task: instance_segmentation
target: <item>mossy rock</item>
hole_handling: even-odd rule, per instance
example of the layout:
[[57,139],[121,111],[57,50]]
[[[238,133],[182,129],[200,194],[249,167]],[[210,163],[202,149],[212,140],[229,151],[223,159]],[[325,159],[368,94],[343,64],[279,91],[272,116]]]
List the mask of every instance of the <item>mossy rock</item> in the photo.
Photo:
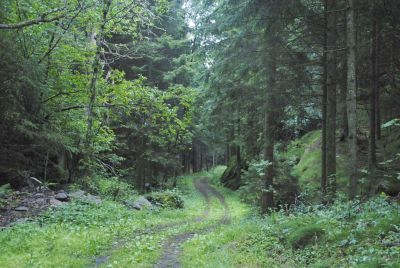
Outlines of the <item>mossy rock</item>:
[[290,234],[289,235],[287,240],[290,246],[294,249],[300,249],[305,247],[313,242],[317,241],[323,236],[325,232],[321,226],[319,225],[314,225],[316,224],[312,225],[301,227],[295,230]]
[[228,167],[226,169],[222,175],[220,179],[220,182],[226,187],[230,189],[235,190],[239,189],[242,184],[241,177],[242,169],[246,169],[248,168],[241,163],[238,163],[236,159],[234,157],[229,163]]

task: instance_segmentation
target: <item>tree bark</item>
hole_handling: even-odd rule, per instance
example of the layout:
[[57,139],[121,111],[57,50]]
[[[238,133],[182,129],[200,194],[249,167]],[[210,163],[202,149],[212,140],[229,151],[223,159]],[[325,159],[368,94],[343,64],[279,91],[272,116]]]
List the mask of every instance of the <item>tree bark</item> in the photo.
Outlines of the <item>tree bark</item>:
[[332,12],[336,7],[336,0],[327,0],[327,52],[327,112],[326,135],[326,160],[327,184],[328,198],[331,202],[336,194],[336,112],[337,114],[336,103],[337,68],[336,59],[336,38],[337,40],[336,27],[337,21],[336,12]]
[[267,77],[265,114],[264,123],[264,160],[270,162],[265,171],[263,190],[261,200],[261,212],[264,214],[274,207],[274,196],[273,192],[274,174],[274,147],[275,139],[274,134],[275,130],[274,105],[275,107],[274,98],[274,92],[276,89],[276,82],[275,78],[276,74],[276,56],[275,52],[276,42],[276,32],[275,27],[272,27],[267,34],[267,47],[269,51],[266,60],[266,73]]
[[340,141],[346,141],[348,137],[349,133],[348,118],[347,97],[348,92],[347,89],[347,76],[348,72],[346,63],[344,63],[343,70],[341,70],[342,75],[341,79],[340,92],[341,116],[340,137]]
[[97,83],[99,76],[101,72],[101,61],[102,45],[101,43],[104,36],[105,26],[106,26],[108,13],[109,13],[112,0],[104,0],[103,5],[102,22],[99,30],[99,34],[94,38],[96,43],[96,51],[92,66],[93,69],[92,76],[88,90],[89,94],[89,99],[87,115],[87,128],[85,144],[85,152],[90,159],[91,157],[91,150],[90,148],[92,144],[94,132],[93,134],[94,109],[96,100],[97,88]]
[[369,95],[370,103],[370,124],[369,147],[369,165],[370,171],[374,171],[377,162],[376,157],[376,95],[378,87],[378,82],[377,63],[378,65],[377,56],[377,21],[375,17],[372,22],[371,41],[371,74],[370,97]]
[[[63,8],[57,8],[49,11],[40,15],[38,18],[30,20],[23,21],[13,24],[5,24],[1,23],[0,26],[0,30],[11,30],[20,29],[31,26],[40,24],[45,23],[53,22],[61,19],[67,16],[68,14],[66,11],[65,13],[66,7],[61,7]],[[57,15],[53,15],[61,11],[63,11],[63,13]],[[52,17],[48,16],[52,15]]]
[[354,0],[348,0],[349,5],[349,9],[347,12],[347,45],[348,49],[347,62],[347,96],[346,100],[347,104],[348,136],[347,142],[348,146],[349,158],[348,165],[350,177],[349,190],[349,196],[352,200],[357,194],[358,187],[357,168],[357,106],[356,69],[356,34],[354,10]]
[[380,99],[380,86],[379,81],[380,73],[380,69],[379,65],[380,65],[379,53],[381,50],[381,43],[380,41],[382,37],[381,32],[380,22],[377,21],[376,24],[376,50],[375,48],[376,53],[375,58],[376,56],[376,76],[377,82],[376,80],[375,97],[375,109],[376,117],[375,115],[376,121],[376,140],[380,140],[381,138],[381,120]]
[[[322,128],[321,157],[321,188],[322,196],[325,196],[327,191],[327,183],[326,160],[326,134],[327,112],[327,31],[325,31],[324,36],[324,42],[323,65],[323,71],[322,92],[323,90],[322,99],[322,108],[321,106],[322,114]],[[324,7],[325,12],[324,16],[325,24],[325,28],[327,28],[327,1],[325,0]]]

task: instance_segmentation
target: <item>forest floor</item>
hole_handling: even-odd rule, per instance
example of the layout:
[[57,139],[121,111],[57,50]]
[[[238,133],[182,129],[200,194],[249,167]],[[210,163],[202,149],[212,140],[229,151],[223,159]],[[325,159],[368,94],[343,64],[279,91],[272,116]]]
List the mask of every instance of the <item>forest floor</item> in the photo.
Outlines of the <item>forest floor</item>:
[[291,211],[274,212],[264,218],[259,216],[256,210],[242,202],[238,194],[224,188],[219,184],[218,179],[224,168],[220,167],[211,171],[179,178],[178,187],[186,205],[181,209],[132,210],[118,202],[105,200],[99,205],[70,202],[64,206],[52,209],[29,221],[4,228],[0,232],[0,267],[74,267],[103,267],[107,268],[132,267],[200,267],[220,268],[237,267],[313,267],[364,267],[368,268],[389,267],[396,268],[400,267],[400,212],[398,204],[389,202],[386,197],[382,196],[363,203],[341,201],[330,207],[316,206],[301,206]]

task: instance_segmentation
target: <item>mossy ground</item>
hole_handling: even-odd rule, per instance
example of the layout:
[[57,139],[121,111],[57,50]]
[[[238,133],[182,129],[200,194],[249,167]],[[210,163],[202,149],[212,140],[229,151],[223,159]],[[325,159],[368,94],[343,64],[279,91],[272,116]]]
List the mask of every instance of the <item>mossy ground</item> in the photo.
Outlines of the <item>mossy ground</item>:
[[[286,160],[290,160],[294,163],[291,174],[298,179],[298,182],[302,196],[312,202],[321,199],[319,195],[321,172],[321,133],[320,129],[315,131],[311,131],[300,138],[291,142],[283,153],[281,157]],[[346,192],[348,187],[348,171],[346,149],[346,142],[337,142],[337,177],[338,191],[342,192]]]

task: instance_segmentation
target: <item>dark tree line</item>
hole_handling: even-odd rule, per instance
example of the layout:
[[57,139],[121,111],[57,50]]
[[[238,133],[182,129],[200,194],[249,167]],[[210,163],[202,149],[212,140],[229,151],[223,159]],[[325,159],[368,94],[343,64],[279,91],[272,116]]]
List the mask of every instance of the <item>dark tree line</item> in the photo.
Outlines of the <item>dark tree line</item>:
[[[321,154],[320,197],[326,202],[333,202],[338,191],[346,191],[351,199],[361,194],[372,194],[382,183],[383,161],[397,157],[382,149],[393,136],[390,131],[382,133],[382,124],[396,119],[399,115],[398,101],[399,91],[397,84],[399,70],[398,59],[398,22],[397,15],[400,7],[398,1],[358,1],[354,0],[292,1],[233,1],[193,2],[191,9],[204,11],[204,15],[195,19],[197,36],[202,36],[202,48],[198,56],[209,63],[203,68],[204,74],[200,79],[204,88],[202,106],[203,114],[200,119],[210,132],[218,132],[219,138],[210,142],[210,146],[220,148],[219,154],[224,153],[228,168],[221,181],[235,189],[249,183],[243,173],[255,159],[266,161],[260,195],[262,211],[264,212],[280,203],[280,192],[284,191],[281,186],[292,175],[285,169],[290,169],[280,157],[291,140],[298,138],[310,130],[321,129]],[[338,176],[338,157],[346,157],[346,183]],[[359,183],[366,175],[368,180],[368,186]],[[233,152],[239,152],[232,161]]]

